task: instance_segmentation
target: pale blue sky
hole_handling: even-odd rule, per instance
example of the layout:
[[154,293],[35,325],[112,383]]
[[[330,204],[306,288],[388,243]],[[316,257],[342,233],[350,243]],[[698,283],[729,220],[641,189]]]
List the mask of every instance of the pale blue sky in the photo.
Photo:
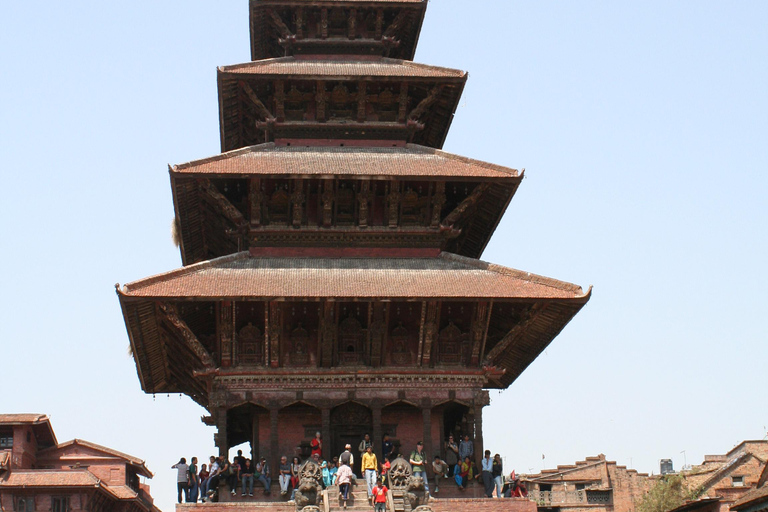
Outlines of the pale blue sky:
[[[469,70],[470,76],[444,150],[526,171],[526,177],[482,259],[595,288],[591,302],[507,392],[493,395],[484,420],[486,447],[505,456],[507,469],[527,472],[600,454],[641,471],[658,472],[659,458],[698,464],[706,453],[724,453],[741,440],[765,438],[768,410],[765,391],[768,223],[768,2],[585,2],[432,0],[429,5],[415,61]],[[142,394],[113,286],[178,267],[181,259],[169,236],[173,211],[166,165],[208,156],[219,152],[215,67],[249,60],[247,0],[95,2],[6,2],[0,20],[0,158],[4,188],[0,208],[3,249],[0,259],[0,346],[4,387],[0,411],[49,413],[60,442],[77,436],[145,458],[157,477],[150,482],[159,507],[170,512],[175,495],[173,464],[181,456],[213,454],[212,430],[198,421],[204,411],[186,398]]]

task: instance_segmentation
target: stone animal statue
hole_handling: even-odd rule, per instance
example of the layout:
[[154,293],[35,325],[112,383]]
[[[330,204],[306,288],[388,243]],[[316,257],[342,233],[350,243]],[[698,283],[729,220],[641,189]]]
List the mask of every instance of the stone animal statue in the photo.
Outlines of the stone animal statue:
[[409,501],[412,511],[427,504],[428,499],[423,478],[419,476],[410,476],[408,480],[405,494],[405,498]]
[[304,512],[313,512],[318,511],[319,497],[322,490],[321,482],[322,476],[322,471],[318,464],[311,460],[307,460],[301,467],[299,471],[299,483],[294,498],[296,510]]

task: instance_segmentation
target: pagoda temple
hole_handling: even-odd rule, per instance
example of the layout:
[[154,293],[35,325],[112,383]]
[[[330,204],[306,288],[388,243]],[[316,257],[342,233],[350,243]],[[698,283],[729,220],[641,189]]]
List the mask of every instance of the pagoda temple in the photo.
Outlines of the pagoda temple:
[[346,442],[356,446],[367,432],[378,446],[385,432],[407,453],[422,439],[429,455],[440,454],[447,434],[468,434],[482,454],[483,407],[489,404],[488,389],[506,389],[549,344],[590,298],[579,286],[481,261],[480,257],[522,179],[523,172],[444,152],[442,148],[467,77],[466,72],[412,62],[427,4],[426,0],[250,0],[251,62],[217,68],[222,154],[169,167],[182,268],[116,287],[141,385],[146,393],[184,393],[209,411],[203,421],[216,428],[215,442],[221,453],[249,441],[253,457],[266,456],[274,469],[281,455],[291,456],[320,430],[325,459],[341,452]]

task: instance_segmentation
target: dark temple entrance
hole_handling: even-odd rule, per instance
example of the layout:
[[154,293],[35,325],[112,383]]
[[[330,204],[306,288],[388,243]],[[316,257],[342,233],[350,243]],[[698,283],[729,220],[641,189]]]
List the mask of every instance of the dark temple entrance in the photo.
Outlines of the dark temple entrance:
[[352,452],[355,458],[355,470],[360,462],[360,457],[357,449],[360,442],[366,433],[372,434],[372,415],[371,410],[360,404],[353,402],[348,402],[337,407],[331,411],[331,435],[332,439],[331,450],[331,457],[340,455],[344,450],[345,444],[350,444]]

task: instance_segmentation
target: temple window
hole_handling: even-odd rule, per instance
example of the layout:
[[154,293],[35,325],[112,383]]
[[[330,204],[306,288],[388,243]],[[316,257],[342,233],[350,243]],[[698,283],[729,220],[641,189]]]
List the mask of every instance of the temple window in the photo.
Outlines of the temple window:
[[336,198],[336,220],[337,224],[354,224],[355,208],[355,197],[354,184],[347,182],[341,182],[337,191]]
[[52,512],[70,512],[69,503],[69,497],[52,497],[52,504],[51,508]]
[[339,358],[341,364],[356,364],[362,362],[362,352],[363,330],[361,324],[357,319],[350,315],[348,318],[341,322],[339,338]]
[[411,355],[408,349],[408,331],[403,327],[402,323],[399,323],[398,327],[392,331],[391,340],[393,346],[392,359],[392,363],[396,365],[406,365],[411,363]]
[[283,186],[278,185],[270,197],[268,205],[268,218],[270,224],[287,224],[289,219],[290,207],[290,198],[286,189],[287,187],[287,183]]
[[438,340],[439,362],[445,364],[460,364],[462,360],[462,353],[463,343],[466,336],[452,321],[440,332]]
[[301,323],[299,323],[298,327],[291,331],[290,340],[292,350],[288,356],[289,358],[290,364],[303,366],[309,364],[311,359],[309,352],[309,335],[306,329],[303,328]]
[[744,477],[742,476],[733,476],[732,479],[732,486],[735,487],[743,487],[744,485]]
[[330,119],[341,120],[350,120],[355,117],[357,109],[357,102],[356,91],[350,92],[346,85],[342,84],[337,84],[332,90],[330,96],[330,104],[329,115]]
[[263,336],[261,330],[250,322],[241,329],[237,335],[238,347],[238,361],[242,364],[263,364]]

